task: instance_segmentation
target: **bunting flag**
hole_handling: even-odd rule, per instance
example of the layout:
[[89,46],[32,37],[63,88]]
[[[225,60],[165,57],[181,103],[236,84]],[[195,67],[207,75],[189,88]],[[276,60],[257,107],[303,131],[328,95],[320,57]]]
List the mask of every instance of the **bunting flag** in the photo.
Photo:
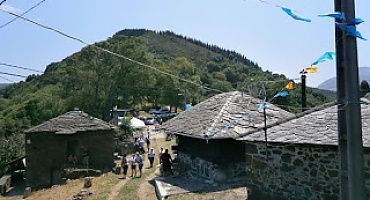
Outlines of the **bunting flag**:
[[318,68],[316,67],[310,66],[312,67],[308,67],[303,70],[303,73],[314,73],[318,72]]
[[337,27],[346,32],[348,34],[346,35],[351,35],[351,36],[359,38],[363,40],[368,40],[364,38],[363,38],[360,32],[355,29],[357,28],[353,25],[349,25],[341,23],[335,23]]
[[288,96],[288,92],[286,91],[282,91],[278,93],[273,97],[275,98],[281,96],[279,97],[284,97]]
[[295,82],[291,80],[292,81],[289,81],[287,85],[286,84],[285,89],[289,90],[293,90],[295,87]]
[[310,19],[301,17],[293,13],[293,11],[291,9],[283,7],[280,8],[287,14],[293,18],[293,19],[306,22],[311,22],[311,21]]
[[349,25],[356,25],[360,24],[364,22],[362,19],[358,18],[354,18],[350,20],[346,23]]
[[259,112],[264,109],[268,108],[268,106],[266,102],[264,102],[260,104],[257,110]]
[[316,61],[311,64],[311,66],[314,65],[316,65],[327,60],[332,60],[335,58],[333,57],[335,54],[335,52],[326,52],[321,56],[316,60]]
[[340,20],[344,20],[345,18],[345,17],[344,13],[340,12],[334,12],[336,13],[324,14],[317,15],[320,17],[330,17]]

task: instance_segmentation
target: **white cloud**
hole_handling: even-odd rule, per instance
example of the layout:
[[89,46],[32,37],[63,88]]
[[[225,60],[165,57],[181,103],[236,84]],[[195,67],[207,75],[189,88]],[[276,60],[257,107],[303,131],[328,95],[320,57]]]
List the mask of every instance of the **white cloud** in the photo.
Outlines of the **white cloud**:
[[8,5],[4,5],[4,4],[0,6],[0,8],[5,10],[9,12],[16,13],[18,14],[21,13],[21,10],[12,6]]

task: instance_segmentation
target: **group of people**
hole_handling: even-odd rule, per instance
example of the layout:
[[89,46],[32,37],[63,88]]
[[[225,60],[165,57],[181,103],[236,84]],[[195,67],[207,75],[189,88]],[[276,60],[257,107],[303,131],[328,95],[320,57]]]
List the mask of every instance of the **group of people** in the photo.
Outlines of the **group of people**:
[[143,163],[143,159],[142,155],[139,154],[139,152],[135,152],[137,153],[131,156],[127,156],[125,153],[122,157],[121,164],[121,166],[123,170],[123,178],[126,178],[129,166],[130,164],[132,172],[131,177],[136,177],[137,175],[137,167],[138,169],[140,174],[139,177],[141,177],[142,173]]
[[[137,177],[137,173],[139,172],[139,177],[143,176],[142,175],[142,171],[144,164],[144,159],[142,155],[138,152],[137,151],[134,155],[130,156],[129,156],[125,154],[122,156],[121,162],[121,166],[123,170],[123,178],[125,179],[127,176],[129,165],[131,168],[131,177]],[[172,160],[171,156],[168,152],[168,148],[163,151],[162,147],[161,150],[159,154],[159,163],[161,163],[163,168],[163,172],[166,174],[173,174],[171,168],[172,164]],[[155,153],[153,148],[150,148],[147,155],[150,167],[151,168],[152,168],[154,163],[155,157]]]

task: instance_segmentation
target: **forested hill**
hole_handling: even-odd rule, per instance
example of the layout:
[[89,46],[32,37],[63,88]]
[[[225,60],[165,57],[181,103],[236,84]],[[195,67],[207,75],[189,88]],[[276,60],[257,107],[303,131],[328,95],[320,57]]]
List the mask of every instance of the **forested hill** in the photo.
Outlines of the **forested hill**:
[[[111,55],[96,48],[89,46],[59,62],[48,65],[43,75],[28,77],[25,82],[14,84],[1,91],[0,106],[0,137],[7,136],[20,132],[26,128],[40,123],[76,107],[94,116],[109,120],[109,111],[115,104],[122,108],[132,107],[138,109],[147,109],[151,106],[162,105],[180,106],[184,104],[184,96],[179,96],[178,93],[185,94],[187,102],[195,104],[216,93],[204,90],[195,85],[189,84],[126,60]],[[123,30],[118,32],[112,37],[104,41],[96,43],[97,46],[102,47],[155,67],[160,70],[208,87],[224,91],[247,89],[252,83],[256,85],[261,80],[284,80],[279,82],[266,84],[269,99],[285,85],[287,80],[285,76],[262,70],[256,63],[233,51],[225,50],[216,46],[203,43],[199,41],[169,32],[157,32],[145,30]],[[282,107],[294,111],[299,110],[299,91],[293,91],[288,97],[274,100],[275,104],[290,105]],[[308,90],[308,106],[314,106],[331,100],[318,91]]]

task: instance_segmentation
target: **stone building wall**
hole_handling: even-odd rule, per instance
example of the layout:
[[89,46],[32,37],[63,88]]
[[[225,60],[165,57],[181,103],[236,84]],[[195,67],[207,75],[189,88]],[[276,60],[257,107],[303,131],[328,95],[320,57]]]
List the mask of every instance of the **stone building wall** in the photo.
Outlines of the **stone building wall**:
[[114,145],[113,140],[113,136],[112,132],[92,132],[90,133],[80,133],[68,135],[57,135],[50,133],[31,133],[26,135],[26,141],[25,145],[26,151],[26,179],[27,185],[36,188],[47,187],[60,182],[67,157],[67,150],[68,148],[67,141],[78,141],[79,145],[84,145],[89,153],[89,168],[94,169],[98,169],[104,171],[112,170]]
[[[273,199],[339,199],[340,182],[339,175],[339,163],[337,150],[337,146],[329,146],[319,145],[313,146],[305,145],[269,144],[266,158],[266,148],[264,143],[254,143],[246,142],[246,177],[247,187],[251,190],[251,194],[257,198],[264,199],[268,198]],[[366,181],[367,195],[370,196],[370,152],[365,148],[365,177]]]
[[217,183],[234,183],[236,184],[245,182],[245,162],[230,162],[222,164],[217,164],[206,160],[199,157],[195,157],[185,153],[178,151],[178,159],[180,164],[180,168],[185,172],[192,177],[196,178],[200,178],[211,181]]

